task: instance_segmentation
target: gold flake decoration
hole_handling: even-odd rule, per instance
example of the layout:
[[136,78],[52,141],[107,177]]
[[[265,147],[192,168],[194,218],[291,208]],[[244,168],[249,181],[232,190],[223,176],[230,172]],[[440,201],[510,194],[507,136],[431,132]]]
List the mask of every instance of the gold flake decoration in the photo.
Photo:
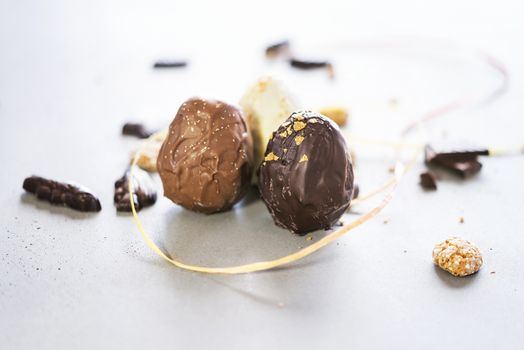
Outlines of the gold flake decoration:
[[303,162],[308,161],[308,158],[306,154],[304,154],[301,158],[299,162],[299,163]]
[[295,137],[294,140],[296,144],[296,145],[300,145],[303,142],[304,138],[303,136],[299,135]]
[[269,154],[265,156],[264,160],[266,161],[270,161],[277,160],[280,158],[277,156],[272,152],[269,153]]
[[294,130],[298,132],[299,131],[305,128],[306,127],[306,123],[299,121],[295,122],[294,121],[293,128]]

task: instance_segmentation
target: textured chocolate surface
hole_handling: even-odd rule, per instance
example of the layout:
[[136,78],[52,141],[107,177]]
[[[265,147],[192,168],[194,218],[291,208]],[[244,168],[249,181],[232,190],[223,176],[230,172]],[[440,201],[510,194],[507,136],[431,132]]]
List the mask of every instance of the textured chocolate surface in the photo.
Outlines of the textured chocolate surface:
[[[136,211],[140,211],[142,208],[153,205],[156,202],[157,194],[153,180],[149,173],[141,169],[137,166],[133,166],[133,185],[134,189],[133,198],[134,206]],[[132,212],[128,187],[131,167],[124,174],[124,175],[115,182],[114,201],[117,211],[122,212]]]
[[55,181],[37,176],[32,176],[25,179],[23,183],[23,187],[27,192],[35,194],[38,199],[46,201],[54,205],[64,205],[72,209],[85,212],[96,212],[101,210],[101,205],[98,198],[86,188],[75,184]]
[[279,127],[268,144],[264,160],[259,169],[259,190],[276,224],[299,234],[304,234],[311,231],[329,228],[337,222],[349,206],[353,191],[353,172],[351,158],[344,139],[335,123],[320,114],[308,111],[294,113]]
[[161,148],[157,162],[158,171],[161,177],[164,189],[164,195],[176,203],[188,209],[200,212],[209,213],[219,212],[229,209],[243,197],[249,187],[253,163],[253,148],[246,124],[240,111],[236,108],[223,102],[198,98],[191,98],[182,104],[169,128],[169,133]]

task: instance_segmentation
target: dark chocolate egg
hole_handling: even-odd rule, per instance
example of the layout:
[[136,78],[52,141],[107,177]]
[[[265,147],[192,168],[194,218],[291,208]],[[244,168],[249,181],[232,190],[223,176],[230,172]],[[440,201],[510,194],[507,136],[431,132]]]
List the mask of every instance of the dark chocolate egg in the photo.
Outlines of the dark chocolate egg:
[[299,234],[304,234],[311,231],[330,228],[337,222],[350,205],[354,177],[351,158],[343,136],[336,124],[326,117],[314,112],[294,112],[274,133],[267,146],[263,163],[259,166],[259,187],[261,195],[276,224]]
[[219,212],[229,209],[243,197],[250,185],[250,178],[252,173],[253,159],[252,144],[247,127],[240,110],[235,107],[220,101],[197,98],[191,98],[182,104],[169,128],[168,135],[160,150],[157,161],[157,166],[164,188],[164,195],[176,203],[188,209],[200,212],[209,213]]

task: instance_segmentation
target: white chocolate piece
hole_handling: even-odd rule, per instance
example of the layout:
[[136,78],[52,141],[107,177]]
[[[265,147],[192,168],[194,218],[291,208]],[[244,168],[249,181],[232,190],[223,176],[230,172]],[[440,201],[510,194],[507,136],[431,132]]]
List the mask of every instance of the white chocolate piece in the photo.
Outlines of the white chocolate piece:
[[253,138],[255,166],[255,170],[252,182],[256,182],[256,169],[263,160],[263,156],[268,142],[281,123],[287,119],[299,106],[284,87],[281,82],[271,77],[262,77],[246,91],[240,102],[247,123]]

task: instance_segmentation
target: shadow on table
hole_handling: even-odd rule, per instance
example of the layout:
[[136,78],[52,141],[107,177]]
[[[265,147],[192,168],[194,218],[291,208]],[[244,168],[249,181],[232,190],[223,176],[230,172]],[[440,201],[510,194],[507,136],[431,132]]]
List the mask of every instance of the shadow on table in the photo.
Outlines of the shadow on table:
[[440,280],[444,282],[448,286],[452,288],[465,288],[470,285],[476,282],[478,273],[464,277],[457,277],[452,275],[448,272],[435,265],[434,266],[434,270]]
[[39,210],[44,210],[54,215],[58,215],[65,216],[71,219],[78,220],[84,220],[88,218],[98,214],[98,212],[83,212],[77,211],[62,205],[54,205],[46,201],[39,200],[34,195],[27,193],[23,193],[21,196],[21,202],[24,204],[30,205],[37,208]]
[[[158,234],[152,237],[161,250],[171,257],[176,256],[178,260],[188,264],[203,266],[232,266],[275,259],[297,251],[313,243],[325,235],[326,231],[321,230],[306,236],[299,236],[275,226],[263,202],[258,199],[258,193],[251,193],[231,211],[209,215],[189,211],[176,206],[170,207],[164,212],[156,229]],[[194,297],[207,297],[217,292],[216,288],[210,288],[208,282],[260,304],[277,308],[285,300],[301,291],[310,289],[317,285],[332,285],[326,276],[316,274],[314,279],[305,278],[310,267],[328,262],[332,257],[328,254],[317,253],[302,260],[270,270],[240,275],[210,275],[183,271],[172,265],[174,282],[177,288]],[[158,266],[170,264],[158,258],[149,259],[142,259]],[[312,300],[300,300],[300,304],[295,301],[294,305],[299,307],[303,304],[305,308],[311,308]],[[310,298],[317,299],[323,297],[318,295]]]

